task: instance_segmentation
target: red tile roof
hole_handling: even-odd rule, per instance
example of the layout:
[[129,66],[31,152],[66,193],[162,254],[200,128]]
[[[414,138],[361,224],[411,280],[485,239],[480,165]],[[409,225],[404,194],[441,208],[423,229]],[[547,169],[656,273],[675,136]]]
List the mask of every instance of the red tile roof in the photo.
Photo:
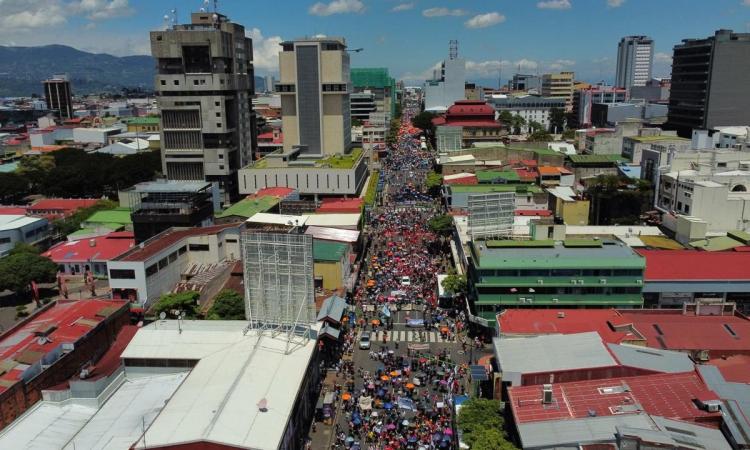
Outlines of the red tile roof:
[[334,198],[328,198],[322,200],[321,206],[317,209],[316,213],[360,213],[362,208],[363,198],[338,199]]
[[716,358],[711,360],[709,364],[716,366],[723,376],[726,381],[741,383],[750,384],[750,355],[736,355],[723,358]]
[[92,206],[98,202],[98,199],[69,199],[58,198],[54,199],[41,199],[28,207],[29,212],[33,214],[40,214],[57,212],[66,214],[71,213],[79,209]]
[[[121,301],[88,300],[60,301],[55,305],[36,316],[32,316],[26,323],[3,335],[0,341],[0,360],[22,360],[29,364],[58,348],[62,343],[75,343],[87,334],[100,322],[106,319],[105,308],[118,308],[126,304]],[[18,381],[27,368],[17,365],[14,369],[0,376],[0,380]],[[49,330],[46,342],[41,342],[39,334],[43,330]],[[8,388],[0,385],[0,393]]]
[[253,195],[257,198],[268,196],[278,197],[278,198],[282,199],[287,197],[295,191],[294,189],[286,187],[269,187],[260,189]]
[[691,281],[708,280],[739,280],[746,281],[750,280],[750,254],[746,252],[710,252],[694,250],[650,250],[640,249],[636,251],[646,258],[646,266],[645,277],[646,281],[676,281],[687,280]]
[[274,139],[274,132],[266,132],[268,133],[263,133],[257,136],[259,143],[264,143],[283,144],[283,133],[279,133],[278,138]]
[[[516,423],[523,423],[554,420],[567,420],[590,417],[593,413],[597,416],[610,416],[622,414],[632,414],[640,411],[672,419],[695,422],[717,426],[721,423],[722,412],[709,412],[699,408],[694,401],[699,398],[705,399],[717,397],[708,388],[696,371],[672,374],[659,374],[575,382],[553,384],[553,404],[542,404],[542,385],[509,387],[509,398]],[[620,388],[626,385],[629,391],[624,392],[607,392],[606,388]]]
[[442,183],[450,185],[452,184],[465,185],[474,185],[478,184],[478,180],[475,174],[468,174],[462,177],[450,178],[444,178]]
[[121,255],[134,246],[135,240],[132,232],[122,232],[118,233],[112,233],[102,236],[75,241],[58,243],[43,254],[57,264],[95,261],[102,262],[111,260]]
[[514,170],[522,181],[535,181],[538,176],[538,174],[534,168],[516,168],[512,170]]
[[142,243],[143,247],[136,247],[117,260],[121,261],[145,261],[164,250],[188,237],[216,234],[226,229],[235,228],[242,226],[241,224],[233,223],[217,225],[206,227],[199,227],[183,229],[171,228],[160,234]]
[[545,166],[540,166],[542,167],[538,167],[538,171],[541,175],[546,176],[558,176],[562,173],[559,167]]
[[495,109],[485,102],[480,100],[460,100],[455,102],[455,104],[449,107],[446,112],[447,116],[455,115],[466,116],[485,116],[490,115],[494,117],[495,113]]
[[2,206],[4,207],[0,207],[0,215],[26,215],[27,213],[27,207],[19,206],[20,207],[6,206]]
[[504,335],[519,335],[570,334],[597,331],[605,342],[618,344],[629,341],[638,340],[638,336],[625,330],[621,331],[615,330],[608,324],[612,321],[621,319],[620,313],[613,309],[505,309],[497,318],[499,332]]
[[531,216],[548,217],[552,215],[552,212],[549,210],[533,210],[515,209],[515,216]]

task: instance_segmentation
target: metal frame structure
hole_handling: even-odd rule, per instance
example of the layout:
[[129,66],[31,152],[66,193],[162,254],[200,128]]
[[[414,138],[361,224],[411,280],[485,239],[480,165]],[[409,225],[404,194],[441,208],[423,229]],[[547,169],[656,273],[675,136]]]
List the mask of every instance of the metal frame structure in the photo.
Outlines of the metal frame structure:
[[311,339],[312,327],[316,320],[314,296],[313,253],[313,237],[308,235],[291,233],[244,232],[241,237],[246,305],[246,315],[249,321],[244,333],[254,331],[261,335],[285,339],[287,343],[285,354],[289,354],[295,349],[303,346]]
[[479,238],[509,238],[512,234],[513,230],[515,207],[515,192],[505,192],[501,193],[477,194],[468,195],[468,234],[473,241]]

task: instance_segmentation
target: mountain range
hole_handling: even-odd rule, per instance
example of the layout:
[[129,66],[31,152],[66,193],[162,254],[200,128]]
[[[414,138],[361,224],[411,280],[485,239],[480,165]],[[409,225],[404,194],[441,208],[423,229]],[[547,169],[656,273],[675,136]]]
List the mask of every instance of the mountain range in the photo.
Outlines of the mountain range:
[[[0,46],[0,97],[27,96],[34,94],[43,94],[42,81],[56,74],[68,74],[74,95],[110,92],[119,93],[123,88],[153,90],[155,66],[152,56],[129,56],[119,57],[107,54],[91,53],[62,45],[47,45],[32,47],[20,47]],[[256,88],[263,89],[263,77],[256,77]]]

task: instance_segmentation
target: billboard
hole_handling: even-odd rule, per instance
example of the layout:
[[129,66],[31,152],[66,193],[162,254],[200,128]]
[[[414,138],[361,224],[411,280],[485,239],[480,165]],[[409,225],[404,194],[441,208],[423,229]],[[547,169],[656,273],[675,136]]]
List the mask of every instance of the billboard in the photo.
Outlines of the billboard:
[[313,236],[293,233],[253,232],[245,232],[242,236],[242,256],[244,268],[244,281],[246,304],[246,316],[253,322],[270,325],[312,324],[316,322],[316,315],[314,298],[313,251]]

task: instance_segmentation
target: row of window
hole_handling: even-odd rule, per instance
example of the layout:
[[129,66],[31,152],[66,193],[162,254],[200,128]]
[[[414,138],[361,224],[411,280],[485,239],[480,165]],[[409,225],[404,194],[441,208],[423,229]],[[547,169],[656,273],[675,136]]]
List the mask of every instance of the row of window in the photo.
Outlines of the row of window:
[[611,295],[634,294],[640,294],[642,291],[640,287],[607,287],[602,286],[598,287],[534,287],[532,292],[524,288],[492,287],[478,287],[477,292],[481,295],[515,295],[525,297],[532,297],[535,295]]
[[499,277],[552,277],[605,276],[638,277],[642,276],[642,269],[532,269],[524,270],[507,269],[505,270],[479,270],[480,277],[490,277],[494,276]]

